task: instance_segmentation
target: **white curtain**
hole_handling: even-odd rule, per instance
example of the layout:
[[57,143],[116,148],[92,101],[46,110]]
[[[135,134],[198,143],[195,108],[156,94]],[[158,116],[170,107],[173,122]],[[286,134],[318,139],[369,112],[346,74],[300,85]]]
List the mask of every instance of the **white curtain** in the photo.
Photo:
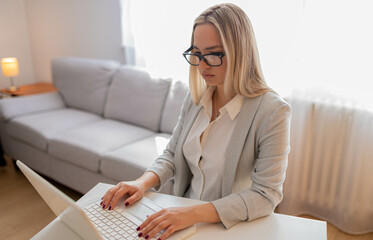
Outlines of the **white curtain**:
[[[293,108],[291,147],[287,177],[284,187],[284,199],[277,211],[285,213],[296,214],[306,213],[327,220],[346,232],[358,234],[373,231],[373,173],[373,155],[372,151],[373,133],[373,95],[370,88],[373,77],[373,26],[372,1],[368,0],[237,0],[232,2],[241,7],[248,15],[253,25],[257,41],[262,67],[267,83],[289,101]],[[121,0],[122,6],[123,43],[125,48],[127,63],[147,68],[153,74],[187,82],[189,67],[181,53],[189,47],[194,19],[205,9],[223,1],[203,0],[176,1],[168,0],[149,1],[141,0]]]
[[373,62],[373,28],[372,2],[363,0],[351,1],[323,0],[310,0],[305,3],[298,36],[288,58],[284,62],[282,70],[276,74],[284,86],[278,86],[286,96],[293,109],[291,128],[291,149],[286,180],[284,186],[284,198],[277,210],[281,213],[298,215],[307,214],[328,221],[343,231],[352,234],[360,234],[373,232],[373,98],[370,87],[373,76],[372,66]]
[[278,207],[276,212],[294,215],[310,215],[326,220],[345,232],[352,234],[361,234],[373,231],[373,113],[365,109],[335,101],[321,101],[302,97],[288,99],[293,111],[291,126],[291,149],[286,179],[283,190],[284,198]]

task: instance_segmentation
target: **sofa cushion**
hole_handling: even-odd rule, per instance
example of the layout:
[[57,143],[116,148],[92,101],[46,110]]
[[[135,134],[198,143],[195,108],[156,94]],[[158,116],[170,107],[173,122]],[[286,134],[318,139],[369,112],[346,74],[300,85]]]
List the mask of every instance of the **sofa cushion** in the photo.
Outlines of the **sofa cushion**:
[[105,109],[104,115],[106,118],[115,119],[147,128],[155,132],[159,131],[160,120],[163,107],[169,87],[170,83],[169,79],[152,78],[147,72],[133,67],[123,66],[115,76],[109,89],[109,93]]
[[113,150],[125,145],[146,137],[155,133],[146,129],[112,120],[108,120],[104,119],[104,120],[93,122],[77,128],[75,128],[60,134],[51,139],[48,149],[48,153],[57,159],[69,162],[95,172],[99,171],[99,164],[100,156],[105,152]]
[[65,105],[62,99],[60,94],[57,92],[51,92],[53,93],[35,94],[36,95],[23,96],[19,98],[9,98],[1,99],[0,104],[0,119],[7,121],[13,118],[25,115],[41,112],[48,111],[52,111],[58,109],[65,108]]
[[101,161],[101,165],[100,170],[105,176],[115,179],[119,181],[128,180],[133,180],[141,176],[144,172],[152,163],[158,156],[162,154],[168,143],[170,136],[169,134],[155,134],[153,135],[141,140],[125,146],[113,151],[103,154]]
[[76,58],[57,58],[52,61],[52,68],[53,82],[61,94],[67,106],[84,110],[101,115],[103,114],[103,110],[108,88],[114,74],[120,65],[119,63],[114,61],[90,59]]
[[102,118],[95,114],[89,113],[84,111],[66,108],[56,110],[32,114],[30,115],[17,117],[9,122],[5,127],[6,133],[13,138],[24,142],[41,150],[46,151],[49,139],[58,134],[72,128],[83,125],[89,122],[99,121]]
[[177,123],[183,102],[189,90],[188,86],[186,83],[179,81],[173,81],[167,96],[162,115],[160,129],[161,132],[169,133],[173,133],[172,132]]

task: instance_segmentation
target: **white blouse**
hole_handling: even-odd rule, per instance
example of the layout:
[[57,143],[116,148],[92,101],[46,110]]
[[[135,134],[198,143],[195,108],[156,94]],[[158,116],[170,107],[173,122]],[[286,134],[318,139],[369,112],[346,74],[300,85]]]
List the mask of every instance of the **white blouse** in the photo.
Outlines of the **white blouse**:
[[210,123],[212,111],[212,97],[215,87],[209,87],[201,99],[200,104],[202,107],[189,133],[183,146],[183,152],[192,173],[191,185],[185,195],[185,197],[207,201],[212,201],[222,197],[222,175],[226,152],[234,128],[236,123],[236,117],[240,111],[243,100],[243,96],[237,95],[219,110],[220,114],[215,120]]

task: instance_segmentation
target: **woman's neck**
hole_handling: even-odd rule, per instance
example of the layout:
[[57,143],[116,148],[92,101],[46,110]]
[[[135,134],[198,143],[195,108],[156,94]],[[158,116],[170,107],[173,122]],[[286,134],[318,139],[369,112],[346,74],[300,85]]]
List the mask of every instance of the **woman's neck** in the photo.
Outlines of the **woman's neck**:
[[217,86],[215,90],[214,95],[215,95],[213,99],[215,99],[215,106],[217,107],[217,111],[232,99],[227,98],[224,93],[224,87],[222,86]]

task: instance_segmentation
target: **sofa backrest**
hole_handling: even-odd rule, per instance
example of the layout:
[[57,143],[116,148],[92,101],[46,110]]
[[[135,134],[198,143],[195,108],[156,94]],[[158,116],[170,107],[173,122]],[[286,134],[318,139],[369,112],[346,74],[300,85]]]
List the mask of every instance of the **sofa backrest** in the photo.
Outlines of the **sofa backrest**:
[[161,122],[160,131],[165,133],[169,133],[171,134],[173,130],[177,123],[181,110],[182,105],[187,94],[189,90],[188,86],[186,83],[179,81],[173,81],[167,96],[162,115]]
[[112,83],[110,86],[107,100],[104,112],[104,117],[118,120],[143,127],[147,128],[153,131],[158,132],[160,128],[160,121],[164,104],[170,85],[171,79],[152,78],[146,71],[138,68],[127,66],[122,66],[115,75]]
[[119,69],[120,63],[115,61],[83,58],[57,58],[52,60],[52,70],[53,82],[59,91],[67,107],[77,108],[101,115],[103,115],[104,107],[108,89],[115,72]]

